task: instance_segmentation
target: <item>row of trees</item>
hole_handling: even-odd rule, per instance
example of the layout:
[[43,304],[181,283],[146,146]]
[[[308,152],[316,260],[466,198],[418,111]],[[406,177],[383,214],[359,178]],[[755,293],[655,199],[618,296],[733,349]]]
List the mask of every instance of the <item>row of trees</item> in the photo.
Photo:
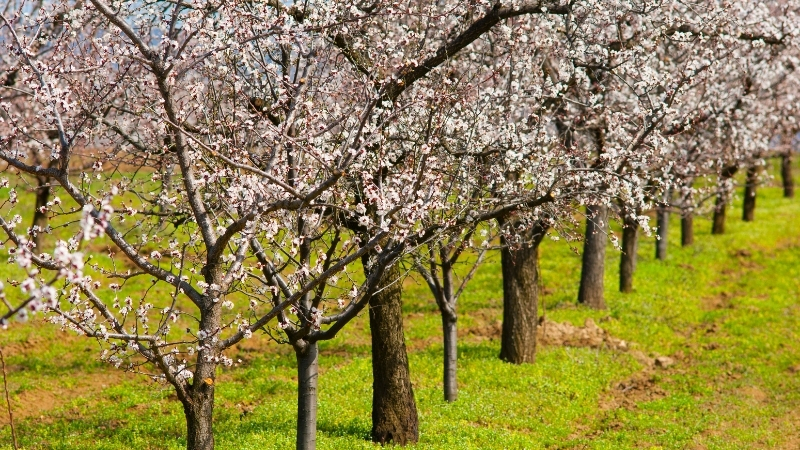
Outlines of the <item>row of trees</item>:
[[[501,358],[514,364],[534,362],[538,295],[538,246],[545,237],[568,237],[585,208],[586,228],[579,302],[603,308],[603,265],[610,219],[623,223],[620,288],[631,290],[638,230],[651,231],[646,211],[657,210],[658,257],[665,257],[667,214],[680,210],[686,243],[691,241],[691,218],[713,200],[715,218],[723,218],[737,169],[746,168],[752,194],[765,156],[796,132],[797,5],[792,1],[755,2],[571,0],[492,2],[189,1],[20,0],[7,2],[0,16],[0,153],[9,190],[0,207],[9,256],[23,270],[2,320],[39,311],[51,322],[102,343],[106,361],[171,385],[185,410],[188,449],[213,449],[214,380],[220,365],[233,365],[226,353],[241,341],[262,334],[294,349],[298,368],[297,449],[315,448],[319,342],[331,339],[367,308],[373,337],[373,441],[404,444],[418,440],[418,422],[403,334],[401,282],[410,267],[427,281],[443,318],[445,399],[457,400],[457,300],[487,251],[501,251],[504,298]],[[33,225],[24,227],[18,189],[36,191]],[[107,264],[92,261],[95,248],[109,248]],[[466,260],[473,266],[462,277],[456,267]],[[787,180],[792,153],[783,151]],[[142,292],[140,278],[152,284]]]

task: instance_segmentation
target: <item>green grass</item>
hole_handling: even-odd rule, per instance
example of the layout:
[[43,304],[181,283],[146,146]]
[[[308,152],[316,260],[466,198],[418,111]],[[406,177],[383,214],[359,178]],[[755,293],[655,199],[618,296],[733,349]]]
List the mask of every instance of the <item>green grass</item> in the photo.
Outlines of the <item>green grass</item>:
[[[581,348],[541,347],[535,365],[514,366],[498,361],[499,341],[479,332],[501,320],[502,292],[498,257],[489,258],[460,301],[459,398],[453,405],[442,401],[440,320],[425,284],[411,279],[405,285],[406,330],[412,375],[420,416],[420,449],[487,448],[585,448],[596,449],[651,448],[680,449],[797,448],[799,435],[800,375],[790,369],[800,364],[800,219],[800,200],[784,200],[778,188],[760,188],[755,223],[741,223],[738,202],[730,209],[726,236],[710,236],[708,220],[696,219],[696,245],[680,249],[678,220],[672,217],[668,260],[655,261],[653,238],[642,239],[633,294],[616,293],[619,254],[610,248],[607,256],[606,291],[607,311],[592,311],[575,305],[581,261],[565,242],[545,241],[541,251],[542,278],[545,286],[544,309],[551,320],[580,324],[590,317],[616,337],[631,342],[636,350],[652,355],[671,355],[677,363],[668,369],[647,369],[629,352]],[[136,374],[121,374],[97,361],[97,344],[61,333],[44,323],[16,324],[0,335],[0,345],[6,351],[12,402],[18,412],[17,433],[25,448],[82,449],[177,449],[185,447],[182,409],[170,390]],[[245,361],[239,368],[225,369],[219,379],[214,424],[218,449],[281,449],[294,446],[295,362],[289,349],[259,338],[230,354]],[[368,322],[363,316],[347,327],[334,341],[322,343],[318,446],[322,449],[377,448],[369,442],[371,393]],[[0,414],[0,448],[10,448],[10,433],[5,414]],[[638,383],[641,388],[624,393],[619,387]]]

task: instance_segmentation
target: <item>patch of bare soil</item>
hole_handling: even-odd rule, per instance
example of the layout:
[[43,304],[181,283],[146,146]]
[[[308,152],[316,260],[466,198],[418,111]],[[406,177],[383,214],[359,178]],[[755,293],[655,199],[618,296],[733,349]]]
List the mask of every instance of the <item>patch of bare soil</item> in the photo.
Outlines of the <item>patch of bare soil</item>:
[[[37,385],[35,389],[29,389],[15,395],[12,401],[13,412],[15,420],[20,420],[28,418],[37,418],[44,419],[47,412],[61,407],[78,398],[92,396],[112,386],[122,383],[126,377],[131,377],[136,375],[126,374],[117,370],[109,370],[90,373],[82,372],[78,374],[65,373],[63,377],[59,378],[44,377],[37,380]],[[13,384],[13,374],[9,374],[10,380]]]
[[783,441],[774,448],[784,450],[795,450],[800,449],[800,413],[795,411],[776,421],[783,429],[783,433],[782,435]]
[[[630,345],[623,340],[615,338],[602,328],[597,325],[592,319],[586,319],[583,327],[575,326],[569,323],[560,323],[541,317],[537,329],[537,345],[600,348],[627,351]],[[496,311],[480,311],[470,317],[477,323],[475,325],[462,330],[460,335],[479,340],[485,340],[500,339],[502,330],[502,322],[495,319]]]
[[667,393],[662,388],[657,385],[657,380],[654,373],[651,369],[646,369],[635,374],[626,380],[614,384],[605,397],[601,398],[600,403],[600,409],[606,411],[621,408],[630,409],[635,409],[640,402],[647,402],[657,400],[666,397]]
[[583,327],[578,327],[568,323],[561,323],[552,321],[542,317],[539,322],[537,330],[537,342],[544,345],[577,347],[604,348],[627,351],[630,346],[626,341],[612,337],[607,331],[601,328],[590,318],[586,319]]
[[733,309],[734,307],[732,301],[739,293],[732,293],[725,291],[721,291],[718,295],[710,297],[706,297],[702,299],[702,308],[707,311],[710,311],[724,309]]
[[756,386],[744,386],[746,387],[738,388],[737,392],[740,396],[745,397],[757,403],[761,403],[769,399],[768,394]]
[[470,313],[469,317],[475,324],[469,327],[459,328],[459,340],[464,339],[475,342],[498,339],[501,337],[502,325],[502,321],[496,318],[501,315],[501,308],[485,308]]

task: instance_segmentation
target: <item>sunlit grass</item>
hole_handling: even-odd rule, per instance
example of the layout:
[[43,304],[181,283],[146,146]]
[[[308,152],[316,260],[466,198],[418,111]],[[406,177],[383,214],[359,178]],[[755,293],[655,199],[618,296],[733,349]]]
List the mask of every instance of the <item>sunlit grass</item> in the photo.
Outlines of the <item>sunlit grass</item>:
[[[498,361],[499,342],[474,331],[501,320],[502,286],[498,257],[489,257],[460,301],[459,398],[455,404],[445,403],[441,391],[441,320],[425,284],[411,279],[405,284],[406,332],[412,375],[421,421],[420,449],[487,448],[634,448],[707,449],[791,447],[799,423],[795,412],[800,405],[800,376],[790,369],[800,364],[800,213],[800,200],[783,200],[779,188],[760,188],[755,223],[740,222],[739,202],[729,212],[726,235],[712,237],[708,220],[696,219],[695,246],[680,248],[678,217],[672,217],[667,261],[654,260],[653,238],[642,239],[633,294],[616,293],[619,254],[608,247],[606,281],[607,311],[592,311],[575,305],[581,261],[565,242],[544,241],[541,251],[541,269],[545,292],[542,310],[553,320],[582,324],[587,317],[647,355],[671,355],[677,363],[668,369],[646,369],[628,352],[574,348],[541,347],[535,365],[515,366]],[[140,375],[120,374],[97,360],[98,344],[62,333],[43,323],[16,324],[0,335],[0,345],[6,350],[13,406],[25,417],[17,419],[17,432],[25,448],[94,449],[176,449],[185,447],[182,409],[170,390]],[[218,449],[281,449],[294,446],[295,364],[291,351],[259,336],[229,355],[244,360],[240,368],[224,369],[218,380],[215,428]],[[319,449],[376,448],[370,442],[371,375],[368,320],[362,316],[348,326],[334,341],[321,343]],[[614,402],[628,395],[618,385],[643,376],[657,395],[633,397],[631,406]],[[0,427],[0,446],[10,449],[10,433],[7,425]],[[10,276],[5,264],[0,267],[0,280]]]

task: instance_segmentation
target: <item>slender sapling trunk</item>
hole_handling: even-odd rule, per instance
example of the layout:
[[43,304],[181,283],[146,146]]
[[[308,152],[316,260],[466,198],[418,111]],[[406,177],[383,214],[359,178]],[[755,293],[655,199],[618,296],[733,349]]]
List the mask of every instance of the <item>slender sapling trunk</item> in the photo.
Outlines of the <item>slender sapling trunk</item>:
[[443,378],[444,390],[444,397],[446,401],[453,402],[457,400],[458,391],[457,382],[457,315],[442,313],[444,352]]
[[317,395],[318,379],[318,343],[303,340],[294,345],[298,368],[298,408],[296,450],[314,450],[316,446],[317,412],[318,399]]
[[625,216],[623,220],[622,241],[622,251],[620,261],[620,291],[625,293],[632,292],[633,275],[635,271],[635,266],[637,255],[638,223],[636,220]]
[[665,260],[667,255],[668,234],[669,214],[668,208],[665,204],[657,208],[657,235],[658,239],[656,241],[656,259],[661,260]]

